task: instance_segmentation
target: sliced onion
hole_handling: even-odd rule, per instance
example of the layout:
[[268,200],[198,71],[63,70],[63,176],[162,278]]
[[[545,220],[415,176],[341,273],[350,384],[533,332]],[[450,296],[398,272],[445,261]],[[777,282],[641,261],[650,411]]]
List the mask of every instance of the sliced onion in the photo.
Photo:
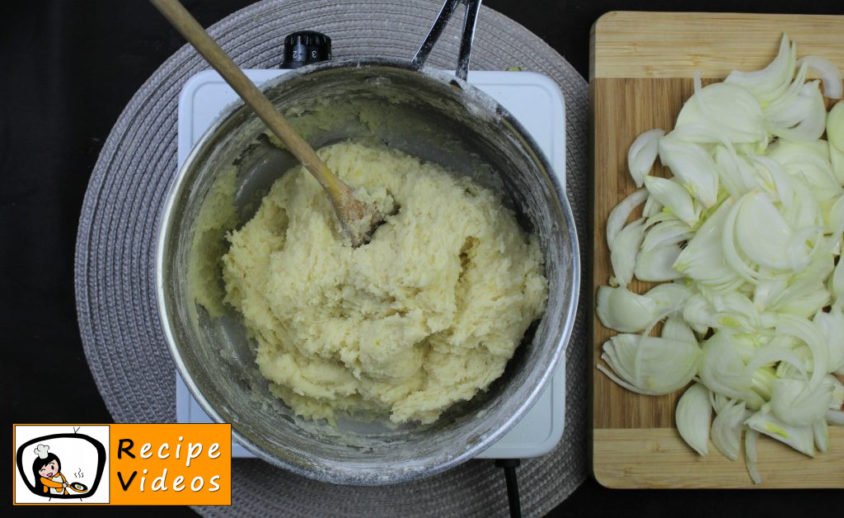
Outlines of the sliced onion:
[[602,286],[597,290],[597,314],[602,324],[606,327],[623,332],[640,332],[652,324],[657,315],[657,305],[652,299],[632,292],[623,287],[613,288]]
[[[831,308],[829,312],[817,312],[813,320],[813,322],[824,338],[829,352],[829,360],[828,370],[832,372],[836,371],[844,367],[844,310],[837,304]],[[841,266],[844,261],[839,261],[839,265],[836,269],[836,276],[839,276],[839,271],[844,270]]]
[[839,102],[832,108],[827,116],[826,126],[827,138],[830,144],[840,151],[844,152],[844,102]]
[[780,344],[774,339],[766,345],[756,350],[751,360],[748,365],[749,370],[754,371],[764,366],[778,364],[783,362],[792,365],[802,377],[806,375],[806,370],[801,359],[797,355],[791,348]]
[[787,279],[783,277],[768,279],[762,279],[758,281],[754,289],[753,300],[755,305],[762,311],[766,310],[774,301],[779,300],[781,294],[787,287]]
[[648,195],[647,191],[643,189],[634,192],[613,208],[608,217],[606,228],[608,249],[613,250],[613,245],[617,238],[618,234],[622,229],[635,208],[640,205],[647,199]]
[[658,140],[665,134],[664,130],[658,129],[653,129],[640,134],[634,141],[630,147],[628,153],[628,169],[637,187],[641,188],[643,186],[645,177],[653,167],[656,160],[658,148]]
[[829,447],[829,442],[828,425],[826,420],[822,418],[812,425],[816,448],[821,452],[827,452]]
[[747,417],[747,414],[744,403],[740,403],[733,401],[727,403],[718,413],[712,423],[712,440],[717,449],[728,458],[732,460],[737,460],[740,450],[740,444],[744,421]]
[[656,286],[647,292],[646,296],[652,300],[656,305],[658,313],[672,314],[680,310],[686,303],[693,293],[692,289],[683,284],[675,283],[664,283]]
[[835,376],[833,375],[828,375],[826,379],[830,382],[833,388],[832,391],[832,395],[829,406],[830,409],[835,410],[844,409],[844,383]]
[[700,455],[704,456],[708,454],[708,443],[711,420],[712,407],[710,403],[710,392],[705,386],[699,383],[695,383],[684,392],[677,404],[675,415],[678,432],[686,443]]
[[661,336],[664,338],[697,344],[697,339],[691,328],[680,315],[672,315],[664,322]]
[[[788,249],[792,238],[792,232],[788,223],[770,199],[767,194],[759,192],[753,192],[745,195],[736,207],[735,228],[736,241],[747,258],[754,263],[764,267],[779,270],[790,269],[791,265],[789,258],[783,251]],[[809,251],[804,248],[798,251],[808,259]]]
[[[646,187],[624,200],[611,214],[606,229],[616,287],[598,290],[599,317],[605,323],[637,334],[620,334],[605,342],[599,370],[623,387],[642,394],[657,395],[678,390],[695,380],[678,402],[676,417],[681,436],[697,453],[706,454],[708,436],[726,457],[737,459],[743,430],[748,471],[754,483],[762,482],[756,464],[756,440],[762,432],[807,455],[829,448],[827,424],[844,424],[844,384],[832,374],[844,377],[844,176],[844,102],[827,113],[824,96],[840,97],[844,93],[839,72],[830,62],[812,56],[798,61],[796,47],[783,35],[777,56],[764,70],[731,73],[724,82],[703,86],[699,72],[694,75],[694,93],[681,110],[672,131],[652,130],[640,135],[628,151],[628,167],[636,185]],[[642,296],[623,287],[633,278],[661,283]],[[666,178],[649,175],[656,158],[672,173]],[[635,207],[647,200],[640,219],[625,225]],[[660,337],[650,336],[654,327],[664,320]],[[806,80],[810,69],[822,80]]]
[[[705,128],[711,128],[711,132],[732,142],[755,144],[766,140],[765,122],[762,109],[759,102],[746,88],[728,83],[714,83],[701,88],[697,77],[694,95],[686,102],[678,115],[675,126],[680,129],[690,124]],[[663,164],[669,165],[665,161],[661,160]]]
[[[683,222],[676,220],[661,221],[649,228],[642,242],[641,249],[644,252],[664,246],[680,244],[693,236],[693,232],[691,228]],[[842,203],[842,209],[844,209],[844,203]],[[842,217],[844,217],[844,211],[842,211]]]
[[[809,319],[821,309],[827,306],[831,299],[829,291],[821,284],[813,286],[794,284],[781,293],[777,302],[771,305],[769,309],[781,315],[785,315],[799,317],[805,319]],[[779,315],[774,323],[775,326],[779,321]]]
[[783,443],[804,454],[810,457],[814,457],[815,453],[814,442],[814,435],[811,426],[805,426],[799,427],[788,425],[775,417],[762,410],[747,419],[746,424],[749,428]]
[[714,157],[718,172],[720,185],[734,198],[739,198],[758,185],[752,173],[752,166],[744,159],[739,157],[732,145],[716,146]]
[[840,150],[832,145],[830,141],[829,146],[830,161],[834,175],[840,184],[844,184],[844,151]]
[[768,158],[782,166],[783,170],[793,177],[798,177],[803,180],[803,184],[811,189],[816,206],[818,200],[825,200],[839,196],[843,189],[834,174],[830,160],[828,144],[821,140],[807,141],[795,141],[781,140],[769,147]]
[[662,209],[662,205],[652,197],[648,197],[643,208],[642,212],[642,216],[648,219],[649,221],[656,216],[660,215]]
[[834,240],[830,247],[832,252],[835,253],[840,251],[840,246],[841,234],[844,233],[844,194],[840,194],[830,207],[825,216],[825,223],[824,230],[826,234],[831,234]]
[[739,213],[748,199],[753,193],[748,193],[739,200],[731,209],[726,219],[720,244],[723,256],[728,266],[745,280],[749,282],[754,283],[758,281],[758,274],[755,269],[742,258],[736,246],[735,231],[736,223]]
[[706,298],[699,294],[694,294],[687,302],[684,306],[682,315],[684,319],[694,331],[701,335],[705,335],[712,327],[716,326],[716,313],[710,302]]
[[647,250],[643,250],[638,254],[634,272],[635,277],[642,281],[653,282],[664,282],[682,278],[682,274],[675,270],[673,266],[682,251],[682,249],[677,244],[669,244]]
[[634,392],[649,395],[661,395],[673,392],[689,383],[696,372],[700,355],[700,351],[696,344],[668,339],[627,334],[620,334],[613,337],[604,344],[602,358],[612,370],[600,369],[617,383]]
[[756,445],[759,433],[753,430],[748,430],[745,435],[745,445],[746,467],[753,483],[758,484],[762,483],[762,478],[758,470],[757,447]]
[[737,288],[743,281],[739,275],[726,263],[721,245],[721,239],[725,223],[733,203],[728,199],[702,224],[694,236],[682,251],[674,265],[675,269],[689,278],[712,289],[726,291]]
[[829,372],[828,368],[829,352],[823,336],[817,328],[808,320],[790,315],[781,315],[776,329],[777,333],[794,337],[804,342],[809,348],[812,354],[812,375],[810,381],[810,387],[815,387],[822,381],[824,376]]
[[757,331],[761,325],[761,319],[758,309],[747,296],[741,293],[730,292],[722,294],[714,294],[711,298],[712,305],[716,312],[716,327],[740,331],[747,333],[753,333]]
[[700,213],[700,209],[696,206],[692,197],[687,190],[676,181],[658,177],[649,176],[644,179],[644,183],[650,195],[656,199],[662,205],[688,226],[691,227],[697,223]]
[[811,387],[807,381],[788,379],[776,379],[772,385],[772,393],[770,402],[772,412],[781,422],[794,426],[809,426],[823,418],[828,408],[832,393],[830,384],[822,383],[815,387]]
[[758,408],[762,403],[761,398],[753,393],[751,389],[752,381],[750,372],[741,358],[733,343],[737,338],[734,334],[726,331],[718,331],[714,335],[704,342],[702,350],[703,354],[698,374],[702,383],[714,392],[733,399],[746,401],[751,408]]
[[839,261],[835,268],[831,281],[831,286],[836,302],[839,307],[844,303],[844,261],[839,260]]
[[761,70],[749,72],[739,71],[733,71],[726,77],[725,82],[743,86],[753,93],[762,104],[766,104],[782,95],[787,89],[793,78],[796,58],[796,47],[790,44],[787,35],[782,35],[777,56],[768,66]]
[[773,135],[791,140],[812,141],[819,139],[825,131],[826,111],[824,100],[820,90],[818,81],[802,84],[795,98],[781,104],[773,105],[766,111],[766,122],[769,130]]
[[844,411],[829,410],[826,414],[826,419],[829,424],[840,426],[844,426]]
[[682,142],[668,135],[659,140],[659,153],[660,161],[669,168],[673,173],[689,190],[694,198],[698,199],[707,208],[712,206],[717,202],[718,186],[718,177],[715,163],[711,156],[698,144]]
[[834,63],[822,57],[816,56],[805,56],[798,61],[798,67],[804,63],[812,70],[817,73],[823,82],[824,92],[824,96],[831,99],[841,99],[844,87],[842,84],[842,78],[838,68]]
[[644,235],[644,219],[640,218],[622,229],[618,234],[610,247],[611,251],[611,263],[616,281],[622,287],[626,286],[631,282],[636,262],[638,251]]

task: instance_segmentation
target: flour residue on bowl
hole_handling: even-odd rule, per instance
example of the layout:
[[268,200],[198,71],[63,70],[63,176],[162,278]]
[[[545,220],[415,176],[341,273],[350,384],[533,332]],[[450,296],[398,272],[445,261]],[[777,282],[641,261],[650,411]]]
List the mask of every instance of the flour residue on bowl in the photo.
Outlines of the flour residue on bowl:
[[352,249],[340,235],[331,205],[318,183],[300,166],[277,179],[252,219],[228,235],[229,248],[222,259],[225,301],[242,314],[246,328],[257,343],[257,363],[271,390],[298,414],[308,418],[333,420],[337,413],[388,415],[393,423],[432,422],[453,403],[470,399],[500,377],[529,325],[543,314],[548,291],[537,237],[525,233],[496,194],[467,178],[454,176],[441,167],[385,147],[346,141],[322,148],[318,153],[331,169],[350,185],[364,189],[375,203],[400,207],[376,232],[369,244]]
[[209,192],[197,216],[190,252],[191,256],[189,263],[188,282],[195,301],[206,310],[211,317],[220,317],[224,312],[223,300],[224,294],[222,285],[219,281],[220,259],[226,249],[225,237],[227,230],[236,226],[237,218],[234,202],[237,178],[237,167],[229,166],[221,171],[219,178]]

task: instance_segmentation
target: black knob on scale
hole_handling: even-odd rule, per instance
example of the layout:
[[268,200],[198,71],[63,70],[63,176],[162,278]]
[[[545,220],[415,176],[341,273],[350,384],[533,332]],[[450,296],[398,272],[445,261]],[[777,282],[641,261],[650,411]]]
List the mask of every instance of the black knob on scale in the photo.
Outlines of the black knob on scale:
[[331,40],[327,35],[314,31],[299,31],[286,36],[284,42],[284,57],[281,68],[290,69],[296,68],[317,62],[331,59]]

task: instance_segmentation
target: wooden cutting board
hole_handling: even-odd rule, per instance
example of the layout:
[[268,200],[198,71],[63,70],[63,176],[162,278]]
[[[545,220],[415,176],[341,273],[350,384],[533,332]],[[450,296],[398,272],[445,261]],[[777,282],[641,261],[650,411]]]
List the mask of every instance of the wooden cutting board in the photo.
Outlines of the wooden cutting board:
[[[733,69],[754,70],[764,67],[776,54],[782,31],[798,43],[798,56],[813,54],[827,57],[844,70],[844,16],[813,16],[634,12],[611,12],[601,17],[593,27],[590,78],[593,121],[594,192],[593,249],[593,295],[598,286],[607,284],[611,272],[605,237],[605,222],[612,207],[636,188],[627,172],[626,153],[635,136],[654,127],[670,130],[682,104],[693,91],[692,78],[695,71],[712,80],[722,79]],[[709,456],[700,457],[684,444],[674,428],[674,408],[680,393],[663,397],[639,396],[620,388],[595,369],[603,342],[613,334],[594,317],[592,339],[593,421],[593,468],[596,479],[604,486],[616,488],[844,488],[844,427],[830,427],[830,451],[810,459],[768,438],[759,438],[759,469],[765,483],[755,487],[748,477],[742,457],[734,462],[721,455],[710,443]]]

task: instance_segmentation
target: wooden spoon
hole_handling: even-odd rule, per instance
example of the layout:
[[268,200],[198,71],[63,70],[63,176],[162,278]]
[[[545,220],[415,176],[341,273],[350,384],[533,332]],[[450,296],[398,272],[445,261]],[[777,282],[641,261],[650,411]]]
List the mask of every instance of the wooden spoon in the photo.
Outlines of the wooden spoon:
[[318,181],[328,194],[340,222],[355,247],[366,243],[376,227],[383,222],[384,216],[373,206],[367,204],[355,197],[351,188],[334,174],[318,156],[313,149],[295,130],[266,97],[207,33],[178,0],[151,0],[151,2],[199,53],[255,112],[268,127],[287,147]]

